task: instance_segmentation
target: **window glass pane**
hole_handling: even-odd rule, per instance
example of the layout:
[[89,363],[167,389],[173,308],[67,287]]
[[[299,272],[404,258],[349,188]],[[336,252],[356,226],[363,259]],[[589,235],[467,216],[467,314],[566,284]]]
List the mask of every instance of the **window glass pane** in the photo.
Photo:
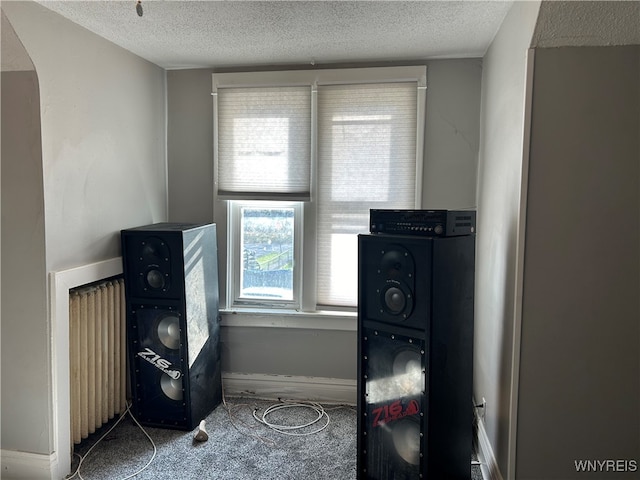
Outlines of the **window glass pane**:
[[242,206],[240,210],[240,252],[241,256],[240,275],[240,298],[250,300],[293,300],[294,235],[294,207],[280,207]]

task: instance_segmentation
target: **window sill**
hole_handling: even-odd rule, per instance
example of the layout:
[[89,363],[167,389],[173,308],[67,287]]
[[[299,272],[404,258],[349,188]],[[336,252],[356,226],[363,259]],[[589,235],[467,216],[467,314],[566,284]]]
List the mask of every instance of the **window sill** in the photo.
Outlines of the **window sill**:
[[282,328],[324,330],[357,331],[357,312],[318,311],[314,312],[305,312],[285,310],[261,309],[220,309],[221,326],[226,327]]

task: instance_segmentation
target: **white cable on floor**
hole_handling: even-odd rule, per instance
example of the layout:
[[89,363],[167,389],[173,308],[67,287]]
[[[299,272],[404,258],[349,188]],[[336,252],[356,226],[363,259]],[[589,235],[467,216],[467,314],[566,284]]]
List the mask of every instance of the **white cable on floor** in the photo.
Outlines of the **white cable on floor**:
[[[265,410],[260,418],[257,414],[257,409],[254,409],[253,414],[254,418],[259,422],[276,431],[283,434],[295,436],[305,436],[315,434],[323,430],[329,425],[330,421],[329,416],[321,404],[313,402],[307,403],[283,403],[271,405]],[[313,420],[301,425],[286,425],[276,424],[268,421],[267,417],[274,412],[288,408],[307,408],[316,412],[318,416]],[[326,418],[326,422],[315,430],[307,432],[297,432],[297,431],[313,425],[321,421],[324,418]]]
[[223,381],[221,386],[222,396],[222,404],[225,410],[227,411],[231,425],[241,434],[250,436],[258,440],[266,445],[274,448],[277,444],[272,440],[250,432],[248,431],[243,431],[236,422],[241,424],[248,429],[252,429],[249,425],[235,416],[232,411],[232,406],[239,407],[244,406],[248,406],[248,404],[232,405],[227,403],[226,398],[224,386],[224,382]]
[[108,434],[112,432],[115,428],[125,417],[128,414],[148,439],[153,448],[153,455],[146,465],[134,473],[123,478],[120,480],[127,480],[134,477],[149,467],[149,466],[154,460],[157,453],[157,449],[155,444],[149,435],[133,415],[130,410],[131,405],[127,403],[127,407],[125,411],[109,430],[100,437],[83,456],[75,453],[80,459],[78,466],[73,474],[66,477],[66,480],[69,480],[73,478],[77,475],[79,480],[84,480],[80,472],[82,464],[86,458],[91,452]]
[[[321,404],[313,402],[304,403],[298,402],[291,403],[287,402],[283,402],[268,407],[259,419],[256,407],[253,411],[253,417],[259,422],[266,426],[283,434],[295,436],[305,436],[315,434],[323,430],[329,425],[330,421],[329,415],[325,409]],[[128,414],[148,439],[153,448],[153,453],[150,460],[140,469],[134,473],[119,480],[127,480],[132,478],[139,474],[149,467],[155,458],[157,453],[157,448],[154,442],[147,432],[140,424],[130,411],[131,405],[128,403],[126,409],[120,417],[91,447],[83,456],[73,453],[81,459],[75,471],[64,479],[69,480],[77,476],[79,480],[85,480],[81,473],[81,468],[84,461],[92,451],[124,418]],[[278,410],[294,408],[309,408],[317,413],[316,418],[304,424],[298,425],[282,425],[270,422],[267,417]],[[231,406],[227,405],[223,389],[223,404],[229,415],[232,424],[239,432],[240,430],[233,420],[233,415],[231,412]],[[306,432],[297,432],[297,431],[316,424],[322,420],[324,417],[327,421],[319,427],[312,431]],[[273,442],[269,439],[265,439],[255,434],[248,434],[268,444]],[[343,405],[329,409],[345,408]]]

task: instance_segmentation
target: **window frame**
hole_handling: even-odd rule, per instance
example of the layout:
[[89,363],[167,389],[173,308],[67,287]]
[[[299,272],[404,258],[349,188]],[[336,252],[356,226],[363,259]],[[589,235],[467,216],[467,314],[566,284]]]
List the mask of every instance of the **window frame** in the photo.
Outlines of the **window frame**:
[[[214,220],[217,224],[220,235],[224,236],[226,243],[221,249],[227,257],[220,265],[221,309],[246,311],[267,309],[282,312],[317,312],[324,311],[355,312],[357,307],[335,307],[323,305],[319,310],[316,299],[316,263],[317,181],[317,87],[325,85],[356,84],[396,82],[415,82],[417,87],[416,147],[415,208],[420,208],[422,195],[427,76],[426,65],[410,65],[408,66],[344,68],[330,69],[227,72],[212,74],[213,123],[213,142]],[[300,202],[300,221],[294,220],[300,244],[295,255],[297,275],[294,279],[294,289],[298,288],[298,294],[294,293],[295,302],[238,302],[239,273],[233,273],[242,258],[237,254],[238,232],[233,232],[234,224],[232,204],[245,201],[223,199],[218,194],[217,182],[218,172],[217,95],[220,88],[291,86],[307,85],[311,90],[311,104],[310,201]]]

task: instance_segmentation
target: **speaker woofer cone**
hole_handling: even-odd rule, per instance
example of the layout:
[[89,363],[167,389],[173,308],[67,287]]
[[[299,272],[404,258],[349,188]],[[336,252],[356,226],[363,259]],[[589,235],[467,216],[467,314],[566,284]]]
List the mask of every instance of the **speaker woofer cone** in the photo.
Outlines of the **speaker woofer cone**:
[[180,345],[180,328],[179,317],[172,314],[170,314],[163,317],[158,324],[157,331],[158,338],[163,345],[170,349],[178,349]]
[[407,419],[403,419],[394,424],[391,435],[394,449],[400,458],[412,465],[420,465],[420,452],[421,446],[420,427],[418,422]]
[[152,288],[157,290],[161,289],[165,287],[165,280],[164,276],[161,271],[156,268],[151,268],[153,269],[148,270],[146,274],[146,282],[148,286]]
[[174,379],[165,373],[161,376],[161,388],[164,394],[171,399],[176,401],[180,401],[183,399],[182,378]]
[[422,367],[421,366],[422,362],[421,355],[417,348],[415,349],[409,349],[407,348],[396,354],[393,360],[392,368],[394,375],[404,374],[420,375]]
[[402,396],[408,396],[417,395],[424,391],[424,379],[421,354],[417,349],[404,349],[395,355],[393,359],[392,369],[395,386]]
[[399,314],[403,312],[406,306],[406,299],[403,291],[396,287],[391,287],[386,290],[384,296],[384,302],[386,306],[390,313],[395,314]]
[[385,286],[380,293],[380,301],[383,311],[387,314],[399,317],[406,319],[411,313],[413,309],[413,300],[411,290],[404,284],[399,282],[395,282]]

